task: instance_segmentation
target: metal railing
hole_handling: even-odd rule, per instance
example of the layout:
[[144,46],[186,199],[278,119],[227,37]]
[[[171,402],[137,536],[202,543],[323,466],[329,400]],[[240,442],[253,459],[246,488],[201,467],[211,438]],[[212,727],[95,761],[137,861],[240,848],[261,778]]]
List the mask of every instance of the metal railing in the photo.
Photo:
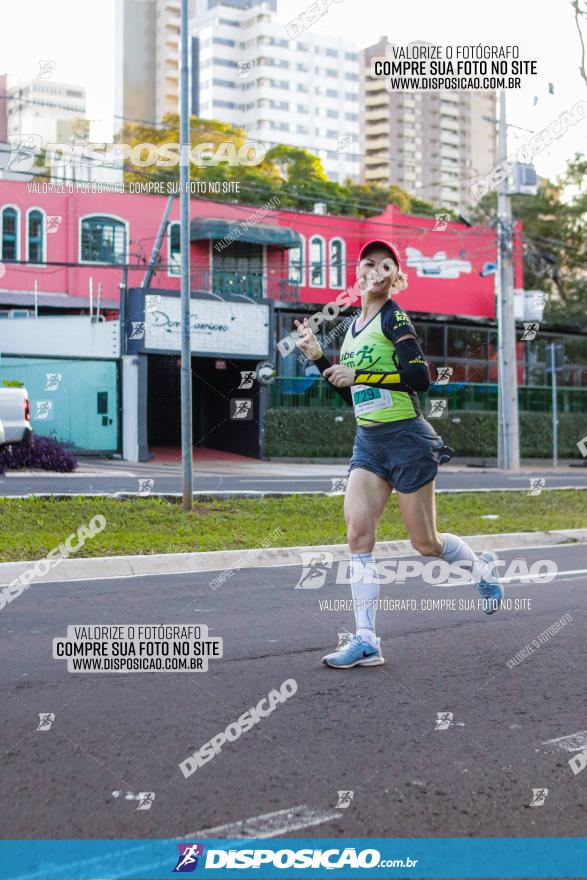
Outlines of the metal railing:
[[[330,385],[319,378],[291,377],[279,377],[270,386],[270,407],[275,408],[291,408],[322,407],[343,408],[348,406]],[[427,404],[430,399],[447,398],[449,411],[480,411],[493,412],[497,411],[497,385],[477,383],[453,384],[433,387],[427,392],[419,395],[422,404]],[[552,392],[550,386],[522,386],[518,390],[519,411],[552,412]],[[587,388],[559,387],[557,391],[558,413],[587,412]]]
[[253,298],[262,298],[280,301],[299,302],[299,285],[282,276],[274,274],[270,271],[265,273],[246,270],[227,270],[221,269],[210,271],[206,270],[194,269],[191,274],[191,285],[193,290],[209,292],[223,296],[243,295]]

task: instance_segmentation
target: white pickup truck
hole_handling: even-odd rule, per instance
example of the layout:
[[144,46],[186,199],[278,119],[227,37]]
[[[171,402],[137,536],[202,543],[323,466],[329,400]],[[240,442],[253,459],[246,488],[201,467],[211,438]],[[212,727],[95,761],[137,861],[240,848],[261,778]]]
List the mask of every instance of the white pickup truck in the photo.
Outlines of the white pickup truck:
[[28,393],[24,387],[8,387],[0,386],[0,446],[28,442],[33,434],[30,423],[30,407]]

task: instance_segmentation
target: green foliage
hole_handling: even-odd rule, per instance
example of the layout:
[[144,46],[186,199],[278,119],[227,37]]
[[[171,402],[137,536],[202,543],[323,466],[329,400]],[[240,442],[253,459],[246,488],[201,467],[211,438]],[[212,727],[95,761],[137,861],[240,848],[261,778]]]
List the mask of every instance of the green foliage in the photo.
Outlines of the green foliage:
[[[268,409],[265,421],[265,457],[350,458],[355,430],[355,424],[352,412],[327,409],[283,409]],[[451,412],[448,418],[434,421],[434,427],[447,445],[454,449],[457,457],[493,458],[497,457],[497,414],[482,412]],[[546,413],[521,412],[520,420],[521,454],[527,458],[549,458],[552,453],[552,432],[551,415]],[[582,459],[576,443],[587,434],[587,413],[560,413],[559,418],[559,456]]]
[[[587,275],[585,271],[587,260],[587,157],[577,154],[569,162],[565,172],[555,183],[545,179],[539,184],[537,196],[512,196],[512,212],[514,219],[523,221],[524,251],[524,288],[528,290],[540,290],[549,295],[545,311],[545,321],[569,325],[577,324],[580,329],[584,328],[587,309]],[[475,221],[485,223],[496,215],[497,195],[493,191],[481,199],[474,214]]]
[[24,387],[24,383],[18,380],[3,380],[2,385],[4,387],[11,387],[22,388]]
[[[239,182],[239,191],[214,194],[214,200],[257,205],[263,205],[276,195],[279,199],[279,208],[284,210],[311,211],[314,203],[322,201],[327,203],[329,213],[347,216],[368,217],[382,213],[388,204],[396,205],[402,212],[431,217],[440,211],[451,212],[423,200],[411,196],[395,184],[389,187],[353,183],[349,178],[342,185],[329,180],[318,157],[306,149],[287,145],[277,145],[268,150],[262,162],[256,166],[229,165],[223,162],[217,165],[190,165],[190,176],[192,180],[220,182],[228,181]],[[133,146],[142,143],[179,143],[179,118],[177,114],[167,114],[158,128],[128,123],[121,132],[120,141]],[[248,139],[244,130],[213,120],[190,117],[190,142],[192,146],[205,143],[234,142],[237,151]],[[149,178],[162,181],[179,179],[179,164],[164,169],[155,165],[133,170],[128,163],[125,181],[143,181]]]
[[342,410],[310,408],[306,409],[299,408],[293,409],[282,408],[267,410],[265,421],[265,457],[350,457],[355,431],[355,422],[352,410]]
[[[98,513],[106,518],[107,527],[84,544],[77,557],[94,557],[257,548],[261,546],[302,546],[346,543],[342,496],[327,496],[314,494],[279,497],[216,499],[197,498],[193,512],[185,513],[177,499],[171,502],[157,497],[121,499],[72,496],[65,498],[0,498],[0,561],[40,559]],[[437,494],[438,521],[443,531],[464,535],[555,529],[578,528],[585,526],[585,502],[587,490],[545,491],[533,497],[524,491],[476,493]],[[392,495],[383,513],[378,531],[378,541],[404,539],[408,536],[399,513],[396,495]],[[498,519],[482,519],[489,512]]]

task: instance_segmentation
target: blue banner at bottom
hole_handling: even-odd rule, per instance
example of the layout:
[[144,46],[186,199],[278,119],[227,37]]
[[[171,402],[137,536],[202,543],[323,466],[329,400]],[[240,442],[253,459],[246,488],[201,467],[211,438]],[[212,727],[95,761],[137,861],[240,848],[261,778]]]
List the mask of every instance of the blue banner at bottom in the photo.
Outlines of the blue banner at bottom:
[[587,837],[575,838],[399,838],[322,839],[150,840],[76,840],[62,841],[38,840],[0,841],[0,878],[6,880],[151,880],[176,877],[180,874],[219,879],[249,877],[271,880],[297,878],[390,878],[556,878],[587,878]]

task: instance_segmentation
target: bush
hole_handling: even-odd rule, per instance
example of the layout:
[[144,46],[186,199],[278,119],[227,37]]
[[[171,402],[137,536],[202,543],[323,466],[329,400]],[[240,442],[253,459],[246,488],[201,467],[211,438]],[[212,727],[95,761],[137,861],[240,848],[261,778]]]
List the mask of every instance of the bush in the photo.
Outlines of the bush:
[[355,430],[355,420],[351,409],[342,410],[334,409],[310,408],[288,409],[269,409],[266,414],[264,431],[265,435],[264,457],[349,457],[352,449]]
[[[312,408],[286,409],[268,409],[265,421],[265,457],[332,457],[349,458],[352,452],[355,424],[352,411]],[[432,420],[432,424],[447,445],[453,448],[457,457],[493,458],[497,457],[497,414],[493,412],[459,411],[450,413],[447,419]],[[521,412],[520,417],[520,433],[521,455],[526,458],[550,458],[552,453],[551,440],[552,436],[551,417],[549,413]],[[560,413],[559,418],[559,457],[582,459],[576,443],[587,435],[587,413]],[[340,423],[334,420],[342,417]]]
[[0,448],[0,474],[8,470],[15,470],[25,468],[48,470],[66,473],[75,470],[78,465],[75,455],[59,442],[49,437],[34,435],[29,442]]

